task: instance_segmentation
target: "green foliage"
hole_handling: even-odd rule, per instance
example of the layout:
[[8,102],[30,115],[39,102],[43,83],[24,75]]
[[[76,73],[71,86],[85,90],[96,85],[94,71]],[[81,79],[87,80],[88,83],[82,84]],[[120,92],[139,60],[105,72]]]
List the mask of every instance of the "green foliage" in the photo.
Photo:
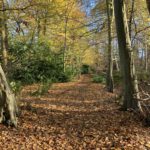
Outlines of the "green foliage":
[[113,73],[114,81],[115,84],[119,84],[122,80],[122,78],[121,73],[116,71],[116,72]]
[[20,94],[20,92],[22,88],[21,82],[17,81],[19,82],[15,81],[11,81],[13,82],[10,82],[10,86],[14,94],[17,95],[19,92]]
[[50,80],[45,81],[47,82],[41,82],[43,83],[39,84],[39,86],[37,90],[34,92],[30,94],[33,96],[38,96],[46,94],[51,86],[52,86],[52,81]]
[[58,71],[59,67],[57,68],[56,69],[56,65],[55,65],[50,62],[46,60],[33,60],[31,61],[27,64],[22,64],[22,67],[16,68],[16,69],[13,74],[13,79],[21,81],[24,83],[31,83],[45,81],[49,79],[55,80],[57,79],[55,79],[58,73],[59,73]]
[[[101,74],[99,75],[94,75],[92,81],[95,83],[106,83],[106,75],[105,74]],[[115,72],[113,73],[114,83],[117,84],[121,83],[122,79],[121,73],[119,72]]]
[[106,79],[104,75],[94,75],[92,81],[95,83],[106,83]]
[[[48,80],[50,80],[54,82],[66,82],[70,80],[71,78],[71,72],[65,72],[64,74],[63,65],[63,58],[62,60],[63,55],[60,53],[61,54],[57,54],[51,51],[50,46],[43,42],[40,42],[35,45],[34,44],[31,48],[27,43],[26,45],[21,42],[13,42],[11,47],[10,50],[12,58],[11,58],[12,63],[14,59],[14,62],[11,68],[13,68],[11,71],[11,79],[15,80],[16,81],[20,81],[23,83],[29,84],[37,82],[45,82]],[[24,50],[25,47],[25,52]]]
[[84,65],[86,64],[82,65],[81,72],[81,74],[88,74],[89,72],[89,65]]
[[57,74],[56,78],[57,80],[57,82],[66,82],[70,81],[71,77],[70,76],[67,72],[59,72],[61,73]]
[[150,73],[148,72],[140,72],[136,75],[138,75],[138,80],[143,81],[150,81],[150,74],[149,76]]

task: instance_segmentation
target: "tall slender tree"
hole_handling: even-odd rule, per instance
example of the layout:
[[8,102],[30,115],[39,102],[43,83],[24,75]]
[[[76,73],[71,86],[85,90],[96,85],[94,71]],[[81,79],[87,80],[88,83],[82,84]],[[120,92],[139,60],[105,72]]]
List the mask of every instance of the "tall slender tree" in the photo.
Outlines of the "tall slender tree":
[[113,59],[112,44],[112,27],[113,17],[114,19],[113,15],[114,13],[113,4],[113,0],[106,0],[107,11],[108,27],[108,64],[107,68],[108,66],[107,73],[107,88],[108,92],[113,92],[113,85],[114,87],[113,82]]

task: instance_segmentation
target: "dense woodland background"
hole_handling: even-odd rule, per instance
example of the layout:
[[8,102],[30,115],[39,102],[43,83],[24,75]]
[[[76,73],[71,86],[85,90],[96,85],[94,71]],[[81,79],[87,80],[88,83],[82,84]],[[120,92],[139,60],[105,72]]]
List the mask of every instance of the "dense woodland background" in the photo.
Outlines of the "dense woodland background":
[[[24,133],[26,149],[37,149],[44,148],[35,146],[32,141],[28,146],[26,133],[31,132],[36,134],[35,127],[41,134],[48,131],[54,126],[59,133],[62,130],[66,144],[62,143],[59,145],[56,141],[58,134],[54,132],[54,137],[49,133],[50,139],[54,141],[53,146],[50,144],[45,146],[45,149],[90,149],[94,148],[115,149],[150,149],[150,144],[148,140],[149,134],[149,128],[145,128],[145,125],[149,127],[150,123],[150,0],[0,0],[0,80],[0,122],[7,126],[1,125],[1,132],[5,129],[11,135],[1,135],[0,140],[1,144],[6,142],[5,146],[12,145],[13,149],[19,149],[18,143],[14,144],[9,141],[15,132],[15,128],[5,128],[10,126],[18,128],[17,135],[13,137],[21,141],[17,136]],[[90,144],[83,140],[86,136],[84,129],[91,133],[94,141],[96,137],[94,135],[100,132],[97,136],[97,142],[93,144],[91,137],[87,138]],[[76,142],[71,146],[68,137],[68,130],[73,133],[73,138]],[[49,123],[41,119],[42,116],[52,119]],[[66,124],[66,115],[70,119],[71,125]],[[122,123],[124,127],[123,135],[120,135]],[[131,125],[135,133],[127,129]],[[45,128],[44,132],[40,127],[41,123]],[[101,129],[108,131],[103,135]],[[142,136],[139,138],[135,137],[136,133],[139,137],[142,131]],[[58,111],[62,113],[59,117],[57,115]],[[37,135],[31,135],[35,140]],[[26,130],[30,127],[31,125],[31,131]],[[43,138],[49,139],[44,134]],[[42,146],[43,139],[41,139],[41,144]],[[55,112],[53,107],[55,103]],[[70,131],[70,125],[73,130]],[[126,140],[122,137],[128,137]],[[65,105],[60,108],[61,104]],[[36,125],[32,124],[37,121]],[[74,125],[78,124],[79,128]],[[111,124],[108,120],[112,120]],[[26,123],[25,127],[22,123]],[[63,128],[60,124],[64,124]],[[132,140],[135,139],[135,144]],[[76,112],[78,114],[71,114]],[[144,130],[147,134],[143,133]]]

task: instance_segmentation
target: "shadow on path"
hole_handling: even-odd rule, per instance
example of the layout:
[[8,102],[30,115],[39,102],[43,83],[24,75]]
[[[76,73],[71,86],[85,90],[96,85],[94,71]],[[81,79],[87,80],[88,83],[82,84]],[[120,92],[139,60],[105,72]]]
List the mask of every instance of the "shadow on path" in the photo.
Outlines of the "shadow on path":
[[27,149],[34,149],[38,150],[42,149],[75,150],[88,150],[101,149],[110,150],[114,148],[127,149],[141,149],[145,146],[139,142],[141,139],[145,140],[149,140],[150,134],[148,129],[144,129],[136,119],[135,115],[128,112],[119,112],[118,107],[114,101],[116,95],[106,92],[104,85],[92,83],[89,76],[82,76],[80,80],[76,82],[54,84],[54,85],[49,91],[49,92],[41,97],[32,97],[27,93],[28,89],[34,90],[35,86],[31,87],[26,87],[23,94],[22,100],[24,105],[20,108],[23,110],[20,118],[18,130],[12,130],[8,132],[5,129],[5,140],[0,140],[0,142],[6,142],[7,140],[7,145],[12,143],[13,138],[14,140],[14,145],[13,149],[19,149],[19,145],[21,144]]

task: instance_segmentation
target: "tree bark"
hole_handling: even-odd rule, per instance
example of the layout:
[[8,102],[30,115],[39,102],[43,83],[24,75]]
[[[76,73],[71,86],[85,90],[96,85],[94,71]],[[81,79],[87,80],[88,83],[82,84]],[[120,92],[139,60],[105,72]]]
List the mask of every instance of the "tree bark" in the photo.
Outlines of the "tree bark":
[[[1,44],[2,49],[2,53],[3,59],[2,57],[3,62],[2,60],[3,64],[3,67],[6,73],[7,71],[8,57],[8,36],[7,23],[6,12],[4,11],[2,13],[2,33],[1,31],[2,37],[2,46]],[[3,10],[5,9],[5,5],[3,0],[2,2],[2,10]]]
[[146,0],[147,4],[147,7],[150,15],[150,0]]
[[115,68],[118,73],[120,71],[118,61],[116,56],[113,57],[115,57],[114,60]]
[[64,30],[65,28],[64,33],[64,37],[65,35],[64,40],[63,56],[63,67],[64,73],[66,69],[65,62],[65,55],[67,48],[67,33],[68,21],[68,17],[69,15],[65,17],[65,23]]
[[148,47],[146,42],[145,51],[145,71],[148,72]]
[[134,14],[134,12],[135,0],[131,0],[132,5],[131,3],[131,9],[129,21],[129,36],[131,40],[132,30],[132,22]]
[[47,26],[47,20],[46,15],[44,19],[43,31],[43,35],[46,36]]
[[113,84],[113,60],[112,45],[112,30],[113,14],[113,8],[111,8],[111,5],[113,5],[113,0],[106,0],[107,11],[108,25],[108,61],[107,76],[107,80],[106,85],[107,83],[107,88],[108,92],[113,92],[114,85]]
[[40,20],[39,16],[37,19],[37,37],[38,41],[39,41],[41,29]]
[[6,79],[5,75],[1,66],[0,64],[0,123],[4,123],[11,126],[15,126],[16,128],[17,124],[17,119],[16,115],[18,110],[17,107],[16,101],[14,96],[11,90],[10,89]]
[[135,68],[133,58],[133,50],[131,47],[131,43],[130,39],[128,26],[126,13],[125,9],[125,5],[123,0],[114,0],[115,19],[116,25],[117,35],[118,39],[119,51],[121,67],[121,70],[123,78],[124,95],[123,100],[123,109],[126,110],[129,108],[135,109],[138,108],[138,103],[136,99],[139,98],[138,84],[137,79],[135,72]]

